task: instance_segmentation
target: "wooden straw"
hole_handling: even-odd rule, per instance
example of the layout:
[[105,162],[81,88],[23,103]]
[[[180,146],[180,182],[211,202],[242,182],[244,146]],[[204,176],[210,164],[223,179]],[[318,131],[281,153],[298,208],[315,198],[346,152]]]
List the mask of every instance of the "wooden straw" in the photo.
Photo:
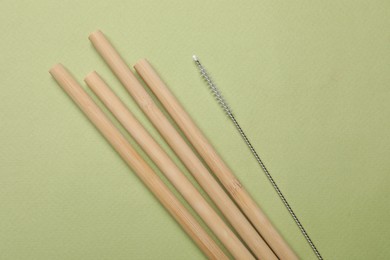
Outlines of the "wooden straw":
[[250,253],[242,243],[207,202],[166,153],[134,116],[126,107],[123,103],[96,72],[92,72],[85,77],[85,82],[94,92],[111,112],[155,163],[191,206],[199,215],[216,235],[229,251],[236,259],[249,259],[253,258]]
[[271,247],[277,255],[282,259],[298,259],[296,255],[278,232],[273,226],[269,220],[245,189],[216,151],[177,100],[146,59],[142,59],[134,66],[137,72],[147,84],[180,128],[220,181],[229,192],[232,197],[237,204]]
[[160,179],[140,156],[131,146],[119,131],[98,107],[65,68],[61,64],[57,64],[49,71],[58,83],[73,100],[108,141],[124,160],[134,171],[143,182],[161,203],[176,220],[199,247],[203,251],[207,257],[214,259],[228,259],[228,258],[200,225]]
[[103,34],[102,32],[98,31],[91,34],[89,38],[97,50],[128,91],[133,97],[140,107],[160,133],[197,180],[198,182],[207,193],[251,250],[257,258],[266,259],[278,259],[272,251],[233,202],[206,168],[165,116],[160,110],[129,68]]

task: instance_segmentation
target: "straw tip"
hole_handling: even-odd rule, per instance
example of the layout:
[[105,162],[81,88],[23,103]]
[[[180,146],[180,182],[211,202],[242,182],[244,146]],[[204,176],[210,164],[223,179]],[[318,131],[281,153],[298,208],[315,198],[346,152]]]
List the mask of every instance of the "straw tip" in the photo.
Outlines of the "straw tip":
[[133,66],[136,70],[140,67],[146,65],[144,64],[149,64],[148,60],[146,58],[142,58],[138,60]]
[[86,81],[90,78],[98,76],[97,72],[96,71],[92,71],[90,72],[84,77],[84,81]]
[[197,56],[195,55],[192,56],[192,57],[195,62],[198,62],[199,60]]
[[50,68],[48,72],[51,74],[52,74],[57,71],[62,69],[65,67],[60,63],[58,63],[56,64]]
[[90,39],[94,38],[94,37],[99,35],[103,35],[102,31],[98,29],[98,30],[91,32],[88,37]]

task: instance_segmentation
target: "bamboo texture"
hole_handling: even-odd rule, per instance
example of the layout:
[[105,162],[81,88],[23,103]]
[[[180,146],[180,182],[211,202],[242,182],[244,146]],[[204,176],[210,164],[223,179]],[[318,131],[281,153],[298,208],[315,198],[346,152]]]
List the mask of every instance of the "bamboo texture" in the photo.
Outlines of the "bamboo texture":
[[85,77],[85,81],[87,84],[122,125],[154,162],[190,205],[205,222],[223,244],[236,259],[249,259],[253,258],[250,253],[242,243],[207,202],[171,159],[168,155],[147,131],[139,122],[119,98],[110,88],[107,84],[96,72],[92,72]]
[[127,164],[132,169],[166,209],[182,227],[204,253],[208,257],[212,259],[229,259],[188,211],[179,201],[162,181],[132,147],[129,143],[119,131],[70,74],[60,63],[50,69],[50,74],[54,77],[57,82],[72,99],[107,140],[113,147]]
[[246,190],[217,152],[194,122],[157,73],[146,59],[142,59],[134,66],[137,72],[143,79],[188,139],[213,172],[218,179],[223,185],[230,195],[274,251],[279,258],[283,259],[290,259],[294,260],[298,258],[273,225],[268,218],[254,201]]
[[257,232],[234,203],[224,191],[184,140],[157,106],[152,99],[114,48],[109,42],[100,30],[91,34],[89,38],[96,49],[128,91],[140,107],[174,151],[191,172],[198,182],[214,202],[244,241],[256,256],[261,259],[278,259],[263,239]]

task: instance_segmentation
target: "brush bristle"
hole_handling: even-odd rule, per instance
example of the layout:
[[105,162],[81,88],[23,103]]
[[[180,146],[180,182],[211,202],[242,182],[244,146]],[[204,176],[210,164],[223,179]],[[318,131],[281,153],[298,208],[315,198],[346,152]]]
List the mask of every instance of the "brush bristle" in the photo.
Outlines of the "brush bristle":
[[201,63],[196,55],[193,55],[193,59],[196,63],[200,71],[201,75],[207,83],[214,96],[219,104],[227,115],[232,115],[232,112],[229,106],[226,101],[223,97],[221,93],[214,83]]

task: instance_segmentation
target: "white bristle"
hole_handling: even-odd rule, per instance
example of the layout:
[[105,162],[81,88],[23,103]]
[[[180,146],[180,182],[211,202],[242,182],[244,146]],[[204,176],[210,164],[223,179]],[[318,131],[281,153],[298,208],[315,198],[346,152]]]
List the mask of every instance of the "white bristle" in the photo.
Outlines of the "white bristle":
[[204,78],[208,85],[213,95],[216,99],[219,104],[227,115],[232,115],[232,112],[229,106],[223,97],[221,93],[212,80],[205,69],[200,62],[197,56],[195,55],[193,55],[193,59],[196,63],[200,70],[201,76]]

